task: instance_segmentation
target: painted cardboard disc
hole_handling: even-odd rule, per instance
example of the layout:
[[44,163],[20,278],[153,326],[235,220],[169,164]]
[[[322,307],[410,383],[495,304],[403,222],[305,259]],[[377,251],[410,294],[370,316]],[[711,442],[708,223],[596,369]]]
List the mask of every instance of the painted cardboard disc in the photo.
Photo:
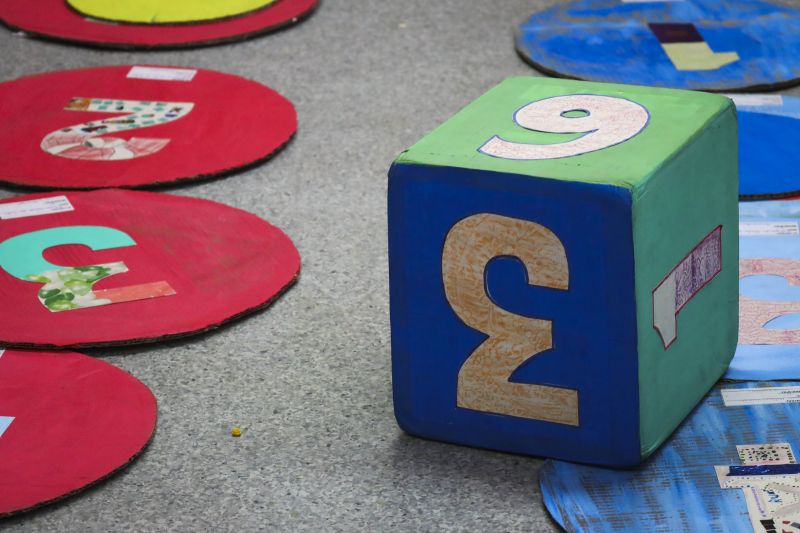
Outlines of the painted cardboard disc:
[[159,0],[127,0],[123,2],[112,0],[66,0],[71,7],[83,15],[97,19],[128,23],[149,24],[187,23],[192,22],[207,21],[237,16],[252,12],[265,7],[276,0],[229,0],[222,2],[215,0],[173,0],[169,2],[163,2]]
[[798,510],[784,507],[800,501],[800,465],[796,464],[796,455],[800,450],[800,382],[761,382],[717,385],[669,440],[640,468],[633,470],[614,470],[550,460],[539,471],[540,486],[546,508],[557,522],[569,533],[715,531],[737,533],[800,531]]
[[725,378],[741,380],[800,379],[800,200],[777,200],[771,201],[740,203],[740,262],[739,266],[740,290],[739,344]]
[[140,187],[223,175],[264,161],[287,143],[296,131],[296,112],[291,102],[268,87],[240,77],[208,70],[134,65],[128,65],[54,72],[26,77],[0,84],[0,152],[15,156],[0,158],[0,181],[29,187],[82,189],[112,187]]
[[740,165],[740,198],[744,200],[783,198],[800,194],[800,173],[796,172],[800,164],[800,98],[768,94],[766,95],[730,95],[736,104],[738,116],[740,147],[739,151]]
[[78,353],[25,352],[0,349],[0,516],[6,516],[29,510],[68,496],[105,478],[128,465],[150,441],[156,426],[157,411],[156,400],[149,388],[129,374],[109,364]]
[[29,35],[41,38],[97,47],[137,49],[196,47],[242,40],[275,31],[295,24],[311,15],[318,4],[318,0],[277,0],[264,8],[241,16],[191,24],[119,24],[87,17],[72,9],[65,0],[4,0],[0,5],[0,20],[12,30],[24,32]]
[[205,331],[270,304],[298,278],[301,262],[295,246],[283,232],[252,214],[210,201],[164,194],[115,189],[86,192],[36,194],[0,201],[0,345],[27,347],[60,347],[128,344],[161,340]]
[[644,2],[640,0],[575,0],[536,13],[518,27],[516,46],[521,57],[545,73],[564,77],[595,81],[716,91],[778,87],[797,83],[800,76],[800,15],[797,9],[759,0],[735,1],[704,0]]

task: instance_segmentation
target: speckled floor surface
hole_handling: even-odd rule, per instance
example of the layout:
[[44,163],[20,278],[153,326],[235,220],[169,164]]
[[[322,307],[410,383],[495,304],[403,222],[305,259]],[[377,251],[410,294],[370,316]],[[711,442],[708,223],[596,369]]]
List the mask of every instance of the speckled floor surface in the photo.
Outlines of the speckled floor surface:
[[[505,0],[501,2],[326,0],[314,17],[293,29],[243,43],[191,51],[144,53],[98,51],[31,40],[0,30],[0,80],[48,70],[110,64],[145,63],[203,67],[231,72],[266,83],[291,99],[299,110],[299,135],[284,152],[262,167],[225,179],[162,191],[207,198],[254,212],[282,228],[294,239],[304,259],[301,281],[272,308],[213,333],[179,342],[128,349],[88,352],[129,371],[152,388],[159,401],[159,427],[151,446],[130,468],[75,498],[0,523],[6,531],[429,531],[557,531],[543,508],[536,481],[540,460],[420,440],[404,435],[394,423],[391,401],[386,224],[386,173],[394,156],[507,75],[537,75],[517,57],[512,45],[512,27],[545,1]],[[245,429],[241,439],[229,436],[234,424]],[[20,193],[0,188],[0,198]]]
[[[317,531],[434,530],[554,531],[542,506],[536,482],[538,460],[425,441],[404,435],[394,423],[391,401],[386,224],[386,173],[394,156],[507,75],[534,74],[513,52],[512,25],[531,11],[535,2],[516,0],[499,3],[413,0],[401,3],[369,0],[325,0],[315,16],[290,30],[238,44],[180,52],[105,52],[41,42],[0,31],[0,80],[55,69],[111,64],[146,63],[213,68],[249,77],[273,87],[296,103],[299,119],[298,135],[285,151],[264,166],[226,179],[162,191],[207,198],[254,212],[282,228],[292,237],[304,258],[300,282],[270,309],[216,332],[179,342],[128,349],[89,352],[129,371],[152,388],[160,403],[156,437],[145,453],[126,470],[85,493],[0,524],[8,531],[201,531],[302,530]],[[229,436],[234,424],[245,429],[241,439]],[[0,188],[0,198],[20,193]]]

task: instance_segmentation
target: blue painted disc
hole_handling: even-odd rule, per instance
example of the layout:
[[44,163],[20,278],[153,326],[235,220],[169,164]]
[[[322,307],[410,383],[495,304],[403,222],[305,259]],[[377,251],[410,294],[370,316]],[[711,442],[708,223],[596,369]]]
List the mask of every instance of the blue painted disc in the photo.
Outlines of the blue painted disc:
[[[800,308],[800,285],[791,283],[786,274],[800,276],[800,200],[778,200],[740,203],[740,274],[753,269],[748,265],[757,262],[759,274],[740,277],[740,311],[739,344],[725,378],[739,380],[800,379],[800,313],[792,311],[792,307]],[[762,315],[763,326],[748,320],[746,315],[758,306],[774,304],[775,309]]]
[[564,77],[596,81],[718,91],[781,86],[797,83],[800,76],[800,11],[760,0],[733,1],[727,0],[661,1],[623,0],[575,0],[536,13],[519,26],[515,45],[522,57],[544,72]]
[[[739,118],[740,160],[740,199],[762,199],[795,196],[800,194],[800,131],[800,98],[775,95],[732,96],[735,101]],[[750,105],[760,101],[764,104]]]
[[539,472],[540,486],[546,507],[555,520],[570,533],[638,532],[723,531],[727,533],[753,533],[743,490],[737,488],[721,489],[713,466],[742,466],[736,445],[788,443],[796,454],[800,449],[800,403],[752,405],[725,407],[719,389],[800,386],[800,382],[761,382],[756,383],[722,384],[712,390],[668,442],[637,470],[615,470],[550,460],[545,463]]

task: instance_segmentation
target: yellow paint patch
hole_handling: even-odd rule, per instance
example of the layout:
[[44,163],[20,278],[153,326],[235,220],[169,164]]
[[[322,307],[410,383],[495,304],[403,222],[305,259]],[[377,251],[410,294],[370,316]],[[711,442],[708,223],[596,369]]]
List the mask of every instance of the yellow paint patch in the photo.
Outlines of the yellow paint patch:
[[183,23],[205,21],[241,15],[264,7],[274,2],[274,0],[170,0],[166,2],[159,0],[67,0],[68,4],[80,13],[93,18],[123,22],[151,24],[166,23]]
[[676,68],[682,71],[693,71],[716,70],[724,66],[737,61],[740,59],[736,52],[715,52],[710,48],[706,42],[692,42],[690,43],[674,43],[662,44],[663,48]]

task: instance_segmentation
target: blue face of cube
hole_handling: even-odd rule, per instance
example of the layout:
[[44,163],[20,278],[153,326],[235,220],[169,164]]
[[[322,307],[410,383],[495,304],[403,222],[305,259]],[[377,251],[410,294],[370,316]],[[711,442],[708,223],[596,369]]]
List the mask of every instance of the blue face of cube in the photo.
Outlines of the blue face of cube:
[[[396,164],[389,174],[389,241],[393,374],[395,412],[401,428],[415,435],[479,447],[600,464],[624,466],[640,462],[636,329],[630,192],[622,188],[454,168]],[[485,235],[471,235],[470,222],[485,218],[511,230],[497,233],[494,253],[486,254]],[[546,256],[564,249],[563,287],[556,282],[538,282],[555,268]],[[544,250],[525,242],[530,228],[556,246]],[[514,251],[526,249],[529,270]],[[477,267],[462,259],[479,256]],[[454,245],[455,234],[463,237]]]

